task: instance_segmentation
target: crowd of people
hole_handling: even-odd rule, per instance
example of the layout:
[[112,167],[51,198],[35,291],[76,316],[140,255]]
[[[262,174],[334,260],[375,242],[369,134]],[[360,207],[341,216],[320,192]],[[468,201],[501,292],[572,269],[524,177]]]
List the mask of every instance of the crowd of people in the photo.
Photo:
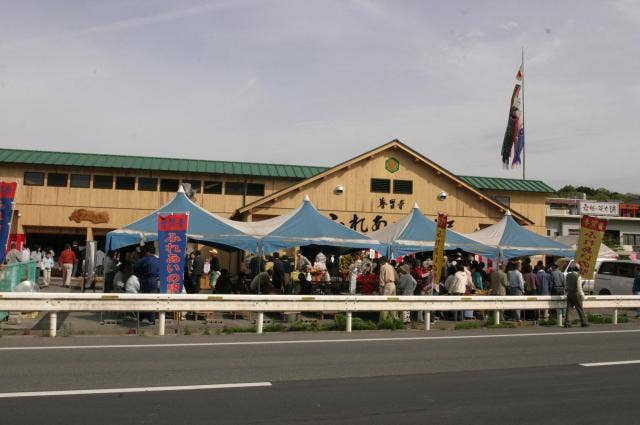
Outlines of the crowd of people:
[[[338,275],[348,293],[391,295],[461,295],[476,294],[501,296],[510,295],[567,295],[567,314],[575,307],[583,326],[588,326],[582,306],[584,295],[578,266],[564,272],[554,263],[546,265],[540,260],[534,266],[530,258],[515,259],[495,264],[489,260],[489,266],[460,252],[444,259],[439,281],[434,283],[434,262],[430,259],[421,259],[413,255],[390,260],[386,257],[372,258],[362,252],[351,254],[346,272],[339,273],[341,258],[319,252],[312,262],[299,251],[293,259],[276,252],[266,256],[253,255],[241,262],[237,274],[232,277],[227,268],[221,268],[217,249],[210,249],[207,256],[197,249],[189,253],[184,264],[184,293],[197,294],[203,287],[220,294],[249,293],[322,294]],[[159,261],[152,243],[131,251],[102,253],[96,260],[99,272],[104,278],[104,292],[150,293],[159,292]],[[83,254],[76,243],[66,245],[57,258],[52,250],[35,246],[30,250],[25,244],[19,251],[13,241],[5,259],[8,264],[31,261],[37,262],[43,287],[50,285],[52,269],[60,269],[62,274],[62,286],[70,286],[72,277],[78,275]],[[502,320],[549,319],[549,310],[523,312],[513,310],[501,313]],[[455,320],[472,319],[478,316],[472,311],[463,311],[447,317]],[[640,294],[640,275],[634,285],[633,293]],[[411,321],[412,315],[403,311],[403,322]],[[419,311],[414,317],[420,322],[424,317]]]
[[36,263],[36,267],[43,286],[50,286],[52,271],[58,269],[62,274],[63,286],[69,287],[71,284],[71,278],[81,276],[81,264],[83,260],[83,251],[76,241],[72,244],[67,244],[56,259],[54,250],[49,247],[45,249],[38,245],[34,245],[31,249],[24,243],[19,251],[16,242],[11,242],[5,260],[6,264],[26,263],[32,261]]

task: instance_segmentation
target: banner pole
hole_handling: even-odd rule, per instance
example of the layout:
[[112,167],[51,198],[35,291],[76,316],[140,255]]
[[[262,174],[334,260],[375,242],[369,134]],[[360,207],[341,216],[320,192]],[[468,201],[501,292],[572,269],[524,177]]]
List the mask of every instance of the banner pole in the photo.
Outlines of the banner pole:
[[524,47],[522,47],[521,56],[522,78],[522,125],[523,135],[522,158],[522,180],[526,180],[526,147],[525,124],[525,81],[524,58]]

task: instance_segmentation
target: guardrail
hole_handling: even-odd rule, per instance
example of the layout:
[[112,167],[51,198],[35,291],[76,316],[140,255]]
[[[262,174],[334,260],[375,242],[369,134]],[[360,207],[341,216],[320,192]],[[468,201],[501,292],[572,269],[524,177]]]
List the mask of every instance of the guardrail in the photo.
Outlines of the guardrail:
[[[558,310],[558,324],[562,327],[562,316],[566,303],[565,296],[370,296],[342,295],[338,296],[268,295],[147,294],[53,293],[0,293],[0,311],[34,311],[50,313],[50,336],[55,336],[57,327],[57,312],[146,311],[159,313],[158,334],[165,335],[165,312],[201,311],[207,312],[249,311],[258,313],[256,328],[258,333],[262,333],[264,312],[343,312],[347,314],[346,331],[350,333],[352,313],[362,311],[423,311],[427,313],[425,328],[430,329],[430,313],[436,311],[481,310],[494,312],[494,322],[499,323],[500,317],[499,312],[506,310]],[[640,295],[623,296],[587,296],[583,305],[585,309],[614,309],[613,324],[617,323],[618,309],[640,308]]]
[[[24,280],[37,281],[38,274],[37,261],[26,261],[28,262],[23,262],[1,265],[0,268],[0,292],[12,292],[17,285]],[[0,311],[0,321],[5,319],[8,315],[8,311]]]

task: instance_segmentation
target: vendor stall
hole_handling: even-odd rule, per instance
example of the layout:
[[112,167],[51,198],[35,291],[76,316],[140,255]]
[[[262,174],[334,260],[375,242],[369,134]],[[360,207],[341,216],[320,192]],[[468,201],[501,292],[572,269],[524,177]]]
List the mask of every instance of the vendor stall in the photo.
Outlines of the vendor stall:
[[573,257],[576,251],[571,247],[547,237],[540,235],[525,228],[516,222],[508,210],[502,220],[495,224],[465,236],[483,244],[491,246],[499,250],[500,257],[505,259],[517,257],[536,255],[566,256]]
[[[378,240],[386,245],[386,252],[390,258],[396,257],[418,252],[433,251],[435,242],[437,227],[436,222],[428,218],[422,213],[417,204],[414,204],[412,211],[401,220],[369,235],[373,238]],[[458,249],[488,257],[497,257],[498,252],[496,248],[484,244],[464,236],[450,229],[446,229],[445,250],[453,250]]]
[[214,246],[229,250],[241,250],[257,252],[258,246],[258,240],[253,236],[247,234],[238,227],[240,223],[220,217],[203,209],[189,199],[181,186],[174,198],[162,207],[143,218],[120,229],[107,233],[106,246],[107,251],[114,250],[129,246],[157,240],[157,214],[162,213],[185,213],[189,214],[187,236],[190,241],[199,242],[207,245]]

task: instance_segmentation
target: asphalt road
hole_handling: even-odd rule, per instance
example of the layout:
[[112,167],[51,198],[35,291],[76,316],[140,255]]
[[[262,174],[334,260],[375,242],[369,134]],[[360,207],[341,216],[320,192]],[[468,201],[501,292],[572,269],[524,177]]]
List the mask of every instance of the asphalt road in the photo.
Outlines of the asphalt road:
[[[109,424],[113,423],[196,424],[226,423],[295,424],[351,423],[356,424],[453,423],[584,424],[640,424],[640,404],[637,399],[640,364],[584,367],[580,363],[640,360],[640,332],[596,332],[545,330],[527,331],[509,330],[438,334],[423,339],[419,333],[377,333],[348,336],[344,334],[253,335],[207,338],[69,338],[52,341],[43,339],[3,339],[0,343],[0,409],[4,424]],[[247,383],[268,382],[273,385],[255,388],[211,389],[121,393],[123,388]],[[49,393],[34,397],[16,397],[18,392],[75,390],[114,389],[114,394],[56,395]]]

